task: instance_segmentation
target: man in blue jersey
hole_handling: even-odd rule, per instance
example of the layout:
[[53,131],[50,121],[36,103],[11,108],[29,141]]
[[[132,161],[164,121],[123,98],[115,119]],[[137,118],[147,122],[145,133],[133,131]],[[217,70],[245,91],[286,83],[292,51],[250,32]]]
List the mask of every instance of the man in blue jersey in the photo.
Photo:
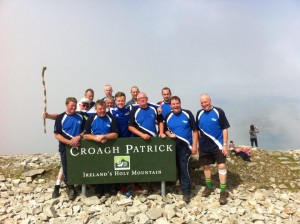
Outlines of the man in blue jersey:
[[170,88],[166,87],[164,87],[161,92],[162,92],[163,101],[161,101],[157,103],[161,109],[161,112],[164,118],[165,118],[168,113],[172,110],[170,103],[170,101],[172,94]]
[[193,114],[189,110],[181,109],[181,101],[179,97],[173,95],[170,100],[172,111],[167,114],[165,118],[165,130],[166,135],[170,137],[175,139],[176,151],[176,163],[178,171],[181,189],[183,193],[184,197],[183,199],[187,202],[189,202],[191,194],[191,181],[189,171],[189,161],[192,154],[196,154],[197,152],[198,135],[197,128]]
[[[107,113],[106,102],[102,100],[98,100],[96,103],[96,114],[90,116],[87,121],[85,126],[84,133],[84,138],[88,140],[92,140],[101,143],[105,143],[109,140],[118,138],[118,126],[116,121],[114,117],[109,113]],[[102,194],[111,190],[111,186],[109,185],[97,185],[96,188],[96,193]]]
[[206,185],[205,189],[202,194],[203,197],[208,197],[211,193],[213,191],[212,187],[211,174],[211,168],[210,164],[217,163],[221,190],[219,202],[222,206],[227,203],[228,192],[226,192],[226,185],[227,171],[225,163],[226,161],[226,157],[228,154],[228,129],[230,126],[228,121],[223,110],[217,107],[214,107],[211,103],[211,99],[208,94],[204,94],[200,96],[200,101],[202,109],[197,112],[196,118],[196,122],[200,136],[199,143],[199,160],[200,164],[203,168],[205,177]]
[[128,124],[130,116],[130,111],[132,107],[130,106],[125,106],[126,98],[126,97],[125,93],[121,92],[117,92],[115,95],[115,104],[116,106],[112,108],[109,108],[110,113],[111,113],[116,120],[118,125],[118,131],[119,129],[118,136],[120,138],[129,137],[133,137],[133,135],[128,129]]
[[[118,125],[118,137],[120,138],[133,137],[133,134],[129,131],[128,126],[128,124],[130,116],[130,112],[132,107],[130,103],[127,107],[126,105],[125,107],[126,97],[125,93],[121,92],[117,92],[115,95],[115,107],[109,109],[110,112],[116,120]],[[117,185],[118,190],[121,194],[125,194],[128,190],[130,186],[124,183],[120,185]],[[138,190],[142,190],[138,184],[136,184],[132,187]]]
[[92,140],[98,142],[104,143],[108,140],[117,138],[118,136],[118,128],[117,123],[115,119],[110,113],[106,113],[106,103],[102,100],[98,100],[96,103],[96,114],[90,116],[87,121],[84,130],[84,138],[88,140]]
[[[82,137],[82,133],[85,125],[85,120],[82,114],[76,112],[77,100],[73,97],[68,97],[66,100],[66,110],[63,114],[58,115],[55,121],[54,132],[55,137],[59,142],[59,149],[64,176],[64,180],[67,185],[67,192],[70,199],[74,200],[76,196],[76,193],[73,185],[68,185],[67,172],[66,144],[76,148],[80,145],[80,141]],[[59,186],[55,185],[55,191],[59,191]]]
[[165,137],[164,130],[163,119],[162,115],[158,114],[157,109],[153,106],[150,104],[148,104],[148,99],[147,95],[143,92],[140,92],[137,98],[139,106],[132,109],[130,113],[130,118],[128,127],[129,129],[135,136],[143,138],[144,140],[148,140],[152,137],[157,137],[158,133],[156,127],[156,120],[158,123],[160,132],[159,134],[161,137]]

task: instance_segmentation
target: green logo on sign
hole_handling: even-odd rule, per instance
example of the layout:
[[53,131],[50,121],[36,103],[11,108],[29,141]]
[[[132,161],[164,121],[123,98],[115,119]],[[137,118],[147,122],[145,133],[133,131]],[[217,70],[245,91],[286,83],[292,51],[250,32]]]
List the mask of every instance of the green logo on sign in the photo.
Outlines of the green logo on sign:
[[130,170],[130,156],[114,156],[114,169],[117,170]]

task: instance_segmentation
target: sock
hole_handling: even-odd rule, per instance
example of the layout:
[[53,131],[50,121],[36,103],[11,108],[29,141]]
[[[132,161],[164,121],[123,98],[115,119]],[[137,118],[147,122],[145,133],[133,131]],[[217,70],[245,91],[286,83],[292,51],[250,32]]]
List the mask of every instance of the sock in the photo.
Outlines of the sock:
[[226,183],[220,183],[220,188],[221,192],[225,192],[226,190]]
[[59,185],[60,187],[61,184],[61,180],[57,180],[55,185]]
[[212,187],[212,183],[211,178],[207,178],[205,179],[206,185],[209,189],[210,188]]

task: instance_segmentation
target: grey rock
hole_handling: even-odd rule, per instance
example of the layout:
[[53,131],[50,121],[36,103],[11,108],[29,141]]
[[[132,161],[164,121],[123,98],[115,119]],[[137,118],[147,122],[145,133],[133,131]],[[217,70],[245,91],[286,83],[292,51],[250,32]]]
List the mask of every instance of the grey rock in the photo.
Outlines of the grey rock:
[[144,224],[146,223],[150,220],[146,214],[142,213],[141,213],[137,215],[136,215],[133,220],[135,224],[136,223]]
[[116,202],[119,206],[126,205],[132,205],[133,203],[132,199],[128,198],[124,198],[126,199],[121,199],[121,200]]
[[0,175],[0,182],[2,182],[6,180],[7,179],[3,176],[5,175]]
[[158,218],[162,217],[163,213],[163,210],[160,208],[152,208],[147,211],[149,212],[146,212],[146,213],[149,218],[149,219],[154,220],[158,219]]
[[260,221],[264,221],[265,219],[265,217],[264,216],[260,214],[255,213],[253,214],[252,215],[252,220],[253,222]]
[[23,176],[28,177],[30,177],[38,175],[43,173],[46,171],[43,169],[35,169],[33,170],[28,171],[24,173],[23,172]]
[[130,207],[129,209],[128,207],[126,214],[131,217],[132,217],[142,212],[140,210],[138,207]]
[[83,204],[88,205],[86,206],[101,204],[101,203],[98,197],[97,196],[87,197],[83,196],[85,197],[82,197],[82,200]]

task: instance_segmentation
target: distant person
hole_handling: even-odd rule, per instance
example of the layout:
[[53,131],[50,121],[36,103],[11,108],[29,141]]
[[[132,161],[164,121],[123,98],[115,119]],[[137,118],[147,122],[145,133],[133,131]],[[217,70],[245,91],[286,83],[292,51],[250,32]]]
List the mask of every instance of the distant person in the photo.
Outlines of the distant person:
[[249,131],[250,137],[251,147],[253,147],[255,143],[255,147],[258,147],[257,138],[257,133],[259,133],[259,132],[258,128],[253,125],[250,125],[250,129]]
[[[66,111],[59,115],[57,117],[55,121],[54,132],[55,137],[59,142],[59,150],[61,159],[61,163],[63,168],[64,180],[67,186],[67,193],[70,200],[74,200],[76,196],[76,192],[74,186],[68,184],[67,171],[66,145],[70,145],[72,147],[78,147],[82,138],[83,131],[85,123],[85,120],[82,114],[76,112],[77,102],[76,98],[72,97],[68,97],[66,100]],[[55,191],[59,190],[60,186],[55,184]]]
[[197,128],[193,114],[189,110],[181,109],[181,101],[179,97],[173,95],[170,100],[172,110],[166,115],[165,120],[166,127],[165,131],[166,135],[170,137],[175,139],[176,151],[176,164],[179,176],[180,183],[181,189],[183,193],[183,197],[184,201],[189,202],[191,195],[191,180],[189,170],[189,162],[192,154],[197,154],[198,135]]
[[233,140],[230,140],[229,144],[228,148],[229,146],[229,150],[234,150],[235,148],[235,142],[234,144]]
[[203,168],[204,172],[206,185],[205,189],[202,193],[202,197],[208,197],[211,193],[213,191],[211,178],[212,174],[211,169],[211,164],[217,163],[218,170],[220,183],[220,188],[221,192],[219,201],[222,206],[227,203],[228,192],[226,192],[226,185],[227,171],[225,163],[226,161],[226,157],[228,154],[228,129],[230,126],[223,110],[217,107],[214,107],[211,103],[211,99],[208,94],[204,94],[200,96],[200,102],[202,109],[197,112],[196,118],[196,122],[198,126],[199,134],[199,160],[200,164]]
[[164,87],[161,92],[162,93],[163,101],[161,101],[157,103],[161,108],[162,111],[161,112],[164,118],[165,118],[168,113],[172,110],[170,102],[172,94],[171,91],[171,89],[167,87]]
[[131,89],[130,93],[132,97],[132,99],[127,102],[126,105],[126,106],[134,104],[138,104],[137,99],[137,95],[138,95],[140,91],[138,87],[136,86],[132,86]]
[[113,97],[112,92],[113,94],[113,89],[111,85],[108,84],[104,86],[104,91],[105,97],[100,100],[106,101],[106,98],[109,97]]
[[232,150],[232,151],[236,156],[240,156],[244,161],[251,162],[251,158],[250,158],[252,154],[251,150],[249,149],[251,148],[243,147],[238,147]]

